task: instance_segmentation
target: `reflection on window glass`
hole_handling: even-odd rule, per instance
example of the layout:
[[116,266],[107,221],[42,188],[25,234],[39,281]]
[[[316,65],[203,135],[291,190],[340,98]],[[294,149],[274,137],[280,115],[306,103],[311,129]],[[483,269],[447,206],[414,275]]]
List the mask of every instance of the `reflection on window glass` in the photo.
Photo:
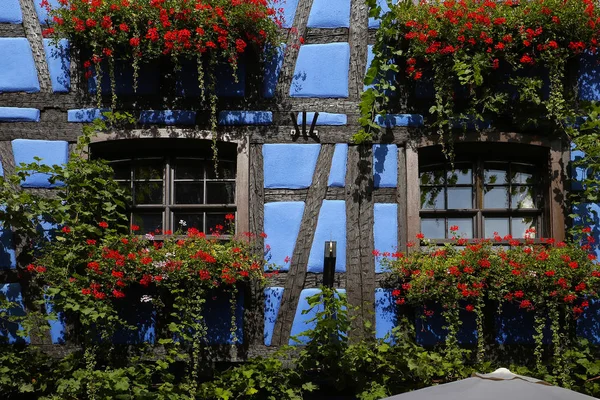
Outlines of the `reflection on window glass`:
[[516,209],[531,209],[536,208],[534,201],[534,195],[532,186],[513,186],[511,189],[511,208]]
[[442,185],[445,183],[444,176],[444,169],[438,170],[422,172],[420,175],[420,179],[421,185]]
[[[448,237],[452,237],[454,236],[468,239],[473,238],[473,218],[448,218]],[[458,231],[452,232],[450,228],[458,226]]]
[[228,215],[225,213],[206,213],[206,226],[209,233],[218,229],[223,230],[227,225],[225,216]]
[[462,169],[457,169],[450,171],[448,171],[447,176],[447,181],[448,185],[466,184],[468,185],[472,184],[472,173],[470,168],[466,167]]
[[525,234],[528,229],[535,228],[536,222],[536,217],[524,217],[520,218],[514,217],[512,219],[512,233],[513,237],[518,238],[524,238]]
[[232,182],[207,182],[207,193],[206,200],[207,204],[233,204],[235,201],[235,184]]
[[217,168],[218,172],[218,178],[215,176],[214,165],[209,165],[206,169],[207,175],[207,179],[235,179],[236,169],[235,163],[224,161],[220,161]]
[[497,218],[493,217],[487,217],[484,219],[485,231],[485,238],[493,238],[495,233],[502,237],[503,237],[509,234],[509,228],[510,218],[508,217]]
[[449,187],[447,192],[448,202],[448,209],[471,209],[473,205],[473,199],[472,188],[468,187]]
[[141,233],[146,233],[150,232],[154,233],[158,230],[160,233],[162,230],[162,213],[159,212],[155,213],[133,213],[133,224],[138,225]]
[[444,200],[444,187],[421,187],[421,209],[445,209]]
[[175,204],[204,204],[204,182],[175,182]]
[[506,170],[496,169],[490,169],[486,168],[484,172],[484,183],[490,185],[507,184],[507,174]]
[[163,204],[163,187],[162,182],[134,182],[134,200],[135,204]]
[[[200,231],[204,231],[204,213],[176,212],[173,218],[176,224],[181,225],[185,231],[186,230],[191,228],[195,228]],[[182,225],[180,221],[185,222]]]
[[191,160],[183,159],[181,160],[177,160],[174,166],[175,174],[175,179],[204,179],[204,162],[201,160]]
[[426,238],[445,238],[445,220],[442,218],[421,218],[421,233],[423,233]]
[[509,207],[508,188],[506,187],[485,187],[484,200],[483,208],[488,209],[505,209]]
[[136,161],[134,171],[134,179],[139,180],[157,179],[162,180],[163,178],[163,168],[164,168],[162,160],[139,160],[141,161]]

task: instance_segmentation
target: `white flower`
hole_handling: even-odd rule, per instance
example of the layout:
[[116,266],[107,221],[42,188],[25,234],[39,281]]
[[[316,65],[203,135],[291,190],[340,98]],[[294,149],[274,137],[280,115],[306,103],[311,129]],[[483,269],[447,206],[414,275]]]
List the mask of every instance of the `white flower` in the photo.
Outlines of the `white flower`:
[[146,239],[149,240],[154,240],[154,235],[150,233],[147,233],[145,236]]
[[179,226],[180,225],[184,227],[188,225],[187,224],[185,220],[180,220],[179,222]]
[[147,295],[144,295],[140,298],[140,302],[144,303],[151,302],[153,301],[151,300],[153,300],[151,296]]

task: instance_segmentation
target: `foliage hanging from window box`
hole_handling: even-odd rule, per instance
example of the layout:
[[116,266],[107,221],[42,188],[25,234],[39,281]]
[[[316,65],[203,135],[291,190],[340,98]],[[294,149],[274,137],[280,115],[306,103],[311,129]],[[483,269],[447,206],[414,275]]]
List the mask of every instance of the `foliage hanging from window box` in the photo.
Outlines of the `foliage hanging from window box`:
[[[233,345],[242,343],[239,334],[238,291],[250,284],[261,285],[266,279],[264,255],[256,246],[257,235],[251,233],[234,235],[234,214],[226,215],[227,226],[216,226],[209,236],[191,227],[185,233],[161,232],[165,234],[156,238],[151,232],[141,237],[138,226],[129,226],[125,212],[126,192],[113,178],[114,172],[105,161],[89,158],[86,151],[93,128],[89,126],[67,164],[50,166],[36,162],[18,167],[15,174],[0,177],[0,198],[4,201],[0,216],[4,226],[14,230],[14,242],[23,246],[21,259],[32,261],[19,271],[36,293],[36,303],[44,307],[52,306],[47,313],[30,309],[26,315],[16,319],[31,336],[45,327],[44,319],[65,318],[67,331],[64,339],[81,347],[86,375],[81,378],[85,385],[86,398],[102,398],[101,385],[94,376],[106,369],[105,360],[116,356],[113,340],[134,336],[140,352],[134,351],[121,361],[132,362],[138,354],[158,359],[156,364],[168,367],[177,362],[183,362],[186,373],[181,376],[181,391],[196,393],[202,352],[209,349],[210,331],[205,319],[212,297],[225,295],[225,304],[229,304],[230,323],[224,339]],[[20,190],[20,183],[33,173],[47,174],[51,183],[63,183],[53,197]],[[146,320],[154,320],[155,344],[166,351],[157,358],[152,345],[143,346],[140,339],[144,334],[140,326]],[[8,304],[0,294],[0,322],[5,323],[5,310],[17,306]],[[48,232],[39,232],[39,225],[42,219],[55,226]],[[52,236],[52,241],[48,242],[45,235]]]
[[[433,104],[429,109],[432,127],[442,136],[459,121],[508,120],[522,128],[531,128],[546,119],[551,123],[550,128],[562,133],[566,121],[575,114],[575,93],[568,86],[567,62],[584,52],[597,53],[600,13],[597,6],[592,0],[534,0],[530,1],[504,0],[499,2],[472,0],[438,0],[416,3],[409,0],[390,5],[391,11],[383,15],[374,50],[375,58],[367,73],[366,83],[375,85],[363,94],[361,123],[364,128],[353,138],[358,142],[370,139],[381,128],[373,122],[377,114],[385,114],[396,106],[399,85],[410,89],[417,85],[433,85]],[[381,11],[374,0],[368,0],[372,16],[378,16]]]
[[[410,305],[420,309],[424,307],[423,318],[431,317],[435,312],[426,305],[436,304],[440,307],[447,331],[446,345],[458,349],[458,333],[466,315],[474,314],[477,333],[477,360],[482,362],[486,348],[484,322],[485,315],[502,312],[505,305],[533,315],[536,366],[541,372],[543,363],[544,344],[551,341],[555,372],[559,371],[563,386],[570,383],[569,372],[562,369],[564,352],[570,341],[575,343],[575,322],[598,297],[600,286],[600,276],[595,253],[595,241],[590,228],[582,228],[582,246],[546,238],[534,241],[535,229],[528,230],[524,240],[516,240],[509,235],[502,237],[495,233],[495,238],[472,241],[462,238],[457,234],[458,226],[453,226],[449,229],[455,236],[453,242],[438,246],[424,238],[423,233],[416,236],[427,246],[427,251],[414,251],[407,255],[397,252],[384,260],[398,280],[398,286],[392,293],[398,305]],[[544,341],[544,331],[548,324],[551,331],[550,340]],[[493,243],[505,245],[496,248]]]
[[[130,59],[134,70],[134,89],[136,89],[140,63],[146,63],[166,56],[171,57],[176,65],[180,59],[197,60],[199,87],[204,94],[205,74],[208,79],[208,95],[212,111],[211,128],[216,128],[216,102],[214,72],[218,62],[226,61],[233,67],[233,75],[236,76],[238,59],[252,47],[260,54],[266,48],[274,48],[279,45],[278,32],[282,22],[282,15],[266,0],[126,0],[59,0],[59,7],[52,10],[47,0],[42,0],[42,5],[48,9],[54,24],[43,32],[45,36],[65,37],[71,40],[77,47],[91,51],[91,59],[83,61],[86,77],[90,78],[95,70],[98,83],[103,79],[102,60],[107,61],[111,83],[112,107],[115,108],[115,58]],[[208,70],[204,71],[203,58],[208,60]],[[101,91],[97,90],[99,109],[101,100]]]

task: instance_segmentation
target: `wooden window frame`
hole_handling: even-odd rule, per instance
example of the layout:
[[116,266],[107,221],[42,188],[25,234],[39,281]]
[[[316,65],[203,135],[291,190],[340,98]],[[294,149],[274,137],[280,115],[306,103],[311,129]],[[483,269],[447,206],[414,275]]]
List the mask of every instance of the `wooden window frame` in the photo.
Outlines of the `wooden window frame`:
[[[236,144],[236,154],[235,159],[236,167],[235,190],[235,228],[236,233],[249,232],[249,140],[247,135],[218,134],[218,142]],[[189,129],[167,128],[152,129],[152,135],[146,130],[137,129],[129,131],[125,135],[121,132],[100,133],[92,138],[88,152],[95,144],[111,142],[111,146],[121,146],[126,143],[122,140],[130,140],[143,141],[167,139],[197,139],[199,147],[210,146],[213,136],[211,131],[190,131]],[[196,208],[214,208],[220,205],[210,205],[182,206],[187,209]],[[135,149],[131,148],[130,153],[135,159]]]
[[[566,238],[566,195],[568,178],[567,169],[569,161],[569,147],[567,141],[560,138],[550,138],[541,136],[510,132],[466,132],[454,139],[456,143],[470,143],[476,148],[477,144],[490,143],[514,143],[515,149],[522,145],[537,146],[538,151],[547,153],[547,179],[542,196],[544,200],[544,211],[542,217],[547,224],[544,235],[560,241]],[[439,144],[434,140],[424,137],[417,140],[407,142],[405,150],[407,222],[406,227],[406,237],[413,242],[420,231],[421,222],[419,160],[419,150]],[[495,158],[502,159],[501,155]]]

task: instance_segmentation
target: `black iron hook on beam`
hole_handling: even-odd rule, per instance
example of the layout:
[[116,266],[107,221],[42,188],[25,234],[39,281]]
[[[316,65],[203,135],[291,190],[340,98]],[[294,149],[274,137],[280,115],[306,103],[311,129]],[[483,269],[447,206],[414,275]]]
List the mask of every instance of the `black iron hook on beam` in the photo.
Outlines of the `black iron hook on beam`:
[[307,113],[304,109],[302,112],[302,130],[300,131],[297,121],[298,117],[298,114],[294,112],[291,112],[290,115],[293,125],[295,129],[291,133],[292,136],[296,136],[302,133],[303,136],[314,136],[318,137],[318,132],[314,129],[316,125],[318,119],[319,113],[315,111],[308,133],[306,131]]

